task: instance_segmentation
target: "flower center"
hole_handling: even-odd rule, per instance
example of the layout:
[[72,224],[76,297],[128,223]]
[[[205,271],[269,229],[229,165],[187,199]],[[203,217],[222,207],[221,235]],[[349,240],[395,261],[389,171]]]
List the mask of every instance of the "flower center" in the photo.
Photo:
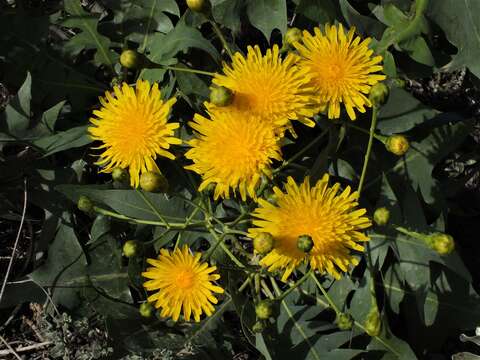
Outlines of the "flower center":
[[194,275],[191,271],[187,270],[182,270],[176,275],[175,280],[175,285],[181,289],[183,290],[191,288],[194,282]]
[[325,72],[325,80],[333,82],[337,82],[344,77],[345,72],[343,68],[337,64],[331,64],[330,67],[326,67]]

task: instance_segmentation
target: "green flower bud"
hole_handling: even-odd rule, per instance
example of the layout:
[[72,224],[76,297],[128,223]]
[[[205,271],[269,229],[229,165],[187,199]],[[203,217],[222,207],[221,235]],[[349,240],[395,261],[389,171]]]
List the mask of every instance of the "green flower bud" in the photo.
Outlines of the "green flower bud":
[[396,87],[398,88],[402,88],[402,89],[406,87],[406,81],[404,79],[398,78],[394,78],[396,79],[392,79],[391,84]]
[[191,10],[195,12],[202,12],[206,10],[207,4],[206,5],[207,1],[205,0],[186,0],[187,5],[189,8]]
[[125,50],[121,53],[120,58],[120,64],[124,67],[128,69],[137,69],[142,67],[144,62],[143,60],[143,56],[137,52],[133,50]]
[[94,210],[94,206],[92,201],[87,197],[82,195],[81,197],[80,195],[77,205],[78,209],[86,213],[92,213]]
[[337,326],[340,330],[350,330],[352,327],[354,322],[352,317],[350,314],[342,313],[338,313],[336,318],[335,322]]
[[129,240],[124,243],[122,252],[125,257],[129,258],[133,257],[137,255],[139,251],[139,244],[137,241],[133,240]]
[[307,253],[309,253],[312,249],[314,245],[314,243],[312,237],[308,235],[302,235],[298,237],[297,242],[297,248],[301,251]]
[[380,314],[377,307],[373,306],[368,314],[364,325],[366,333],[371,336],[378,336],[380,333],[381,325],[381,321]]
[[369,98],[373,106],[378,107],[379,107],[386,103],[387,100],[389,95],[389,89],[387,85],[385,83],[381,82],[376,84],[370,89]]
[[168,191],[169,185],[167,179],[161,174],[153,172],[145,172],[140,177],[140,186],[142,190],[149,192],[161,192],[163,193]]
[[226,87],[213,85],[210,89],[210,102],[215,105],[221,107],[227,106],[231,104],[233,100],[234,96],[232,91]]
[[286,44],[292,47],[295,42],[299,42],[302,38],[302,31],[299,29],[295,27],[291,27],[293,28],[288,28],[284,38],[285,44]]
[[380,226],[384,226],[388,223],[390,216],[390,212],[386,207],[382,207],[376,209],[373,216],[373,219],[376,224]]
[[272,250],[274,246],[274,239],[272,235],[269,233],[263,232],[258,234],[257,234],[253,240],[253,244],[254,250],[258,253],[262,255],[266,254]]
[[117,167],[112,170],[112,178],[113,180],[121,183],[125,183],[128,182],[129,178],[129,174],[127,170],[119,167]]
[[257,304],[255,308],[255,312],[258,319],[264,320],[268,319],[272,316],[273,312],[273,301],[269,300],[263,300],[258,303]]
[[385,144],[387,150],[392,153],[398,156],[402,156],[403,155],[408,151],[409,147],[409,142],[405,136],[399,134],[395,134],[388,137]]
[[147,302],[140,304],[139,311],[141,316],[146,318],[150,318],[153,314],[155,309],[154,308],[151,303]]
[[427,242],[428,246],[441,255],[448,255],[453,251],[455,247],[455,243],[453,237],[447,234],[443,233],[434,233],[427,238]]
[[259,321],[258,321],[253,325],[252,330],[255,333],[261,333],[264,329],[265,327],[263,322]]

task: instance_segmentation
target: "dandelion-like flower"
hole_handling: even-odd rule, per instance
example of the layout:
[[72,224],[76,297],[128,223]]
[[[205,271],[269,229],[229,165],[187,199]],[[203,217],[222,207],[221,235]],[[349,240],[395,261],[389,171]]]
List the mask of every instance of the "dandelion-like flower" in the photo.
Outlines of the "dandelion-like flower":
[[[269,271],[284,270],[282,280],[285,281],[296,267],[304,261],[309,261],[311,268],[323,272],[327,272],[336,278],[340,277],[340,271],[346,272],[350,264],[357,265],[359,261],[352,255],[351,250],[364,251],[361,243],[370,240],[362,231],[372,225],[370,221],[365,215],[366,209],[356,209],[358,193],[352,192],[349,186],[339,194],[340,184],[337,183],[330,187],[328,186],[330,176],[326,175],[311,188],[308,177],[298,186],[290,176],[285,187],[285,193],[276,187],[273,189],[276,197],[276,205],[262,199],[258,200],[259,206],[252,215],[257,218],[252,223],[257,227],[249,229],[249,235],[254,238],[259,233],[266,232],[274,236],[274,249],[263,257],[259,264],[268,267]],[[308,254],[297,249],[297,238],[302,235],[309,235],[315,244]]]
[[195,321],[199,323],[202,312],[210,317],[214,311],[214,305],[219,301],[212,293],[224,293],[223,289],[213,283],[221,277],[215,273],[216,267],[200,261],[201,253],[192,254],[186,245],[181,249],[176,249],[172,252],[162,248],[157,259],[147,259],[148,263],[153,266],[142,273],[143,277],[150,279],[143,284],[146,290],[151,291],[159,290],[148,297],[147,301],[154,303],[156,308],[161,308],[161,317],[171,317],[174,321],[178,320],[181,312],[186,321],[190,320],[192,313]]
[[90,120],[93,125],[88,130],[92,138],[104,143],[97,149],[104,149],[97,164],[103,167],[103,172],[110,172],[116,167],[129,169],[131,185],[138,188],[140,174],[149,171],[160,172],[155,162],[158,155],[171,159],[176,158],[168,150],[171,144],[180,144],[181,140],[174,137],[174,129],[179,127],[179,123],[166,123],[172,106],[176,102],[175,98],[162,102],[160,91],[156,82],[152,87],[148,81],[138,80],[135,89],[124,82],[121,86],[115,86],[113,90],[114,94],[107,91],[104,98],[100,97],[101,109],[93,111],[94,116]]
[[[290,52],[283,60],[280,55],[278,46],[274,44],[273,49],[268,49],[263,56],[259,46],[248,47],[246,57],[239,52],[234,55],[231,65],[225,64],[223,68],[224,75],[216,74],[212,81],[216,85],[226,87],[234,93],[234,99],[231,105],[220,108],[229,111],[236,111],[254,115],[283,128],[289,125],[289,120],[298,120],[309,126],[313,127],[315,124],[310,118],[318,111],[313,108],[314,100],[314,89],[309,83],[308,69],[299,69],[297,65],[300,57]],[[207,108],[212,109],[215,105],[207,103]]]
[[325,25],[325,35],[319,28],[315,28],[313,37],[307,30],[303,34],[302,43],[296,41],[294,45],[301,55],[300,67],[308,72],[312,78],[312,83],[317,89],[317,104],[324,109],[328,107],[328,118],[340,118],[340,104],[343,103],[350,119],[356,120],[355,108],[362,113],[366,111],[364,106],[371,107],[371,102],[365,94],[369,93],[371,86],[385,79],[385,75],[375,73],[383,70],[381,56],[373,56],[373,51],[368,46],[372,38],[367,38],[361,41],[360,37],[355,37],[355,29],[351,28],[346,34],[342,25],[337,26]]
[[211,183],[215,184],[214,198],[222,197],[229,198],[231,188],[234,194],[238,190],[244,202],[248,196],[256,198],[255,191],[262,176],[272,177],[271,165],[274,160],[282,160],[280,149],[279,140],[273,125],[256,117],[242,115],[236,112],[218,111],[210,111],[211,120],[195,113],[194,120],[188,124],[197,132],[196,137],[188,143],[192,148],[184,155],[194,163],[185,167],[196,172],[202,176],[203,180],[199,187],[199,191],[203,190]]

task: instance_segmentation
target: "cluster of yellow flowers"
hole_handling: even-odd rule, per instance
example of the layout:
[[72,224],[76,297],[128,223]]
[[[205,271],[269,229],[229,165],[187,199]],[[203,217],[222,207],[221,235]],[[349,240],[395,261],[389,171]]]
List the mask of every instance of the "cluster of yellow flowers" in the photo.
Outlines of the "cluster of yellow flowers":
[[[355,111],[363,112],[372,105],[367,97],[372,86],[386,77],[380,73],[382,56],[375,56],[369,47],[370,39],[361,40],[352,29],[345,31],[342,25],[334,26],[326,25],[324,32],[316,27],[313,35],[305,30],[299,41],[292,42],[295,49],[283,56],[277,44],[263,54],[258,46],[248,47],[247,54],[235,53],[230,64],[224,64],[223,74],[215,74],[211,86],[224,88],[234,97],[222,106],[209,102],[204,103],[206,115],[196,114],[189,124],[195,132],[194,138],[187,143],[191,147],[184,156],[193,162],[186,167],[202,176],[199,192],[213,184],[215,199],[228,197],[238,192],[243,202],[249,197],[258,202],[258,207],[252,215],[255,219],[248,234],[253,238],[266,234],[273,236],[275,246],[262,259],[260,264],[272,271],[283,270],[282,280],[286,280],[295,268],[305,260],[309,260],[311,268],[339,277],[351,264],[356,265],[358,261],[349,250],[363,250],[361,243],[369,239],[361,231],[371,225],[364,208],[356,210],[358,194],[347,187],[341,194],[339,183],[329,187],[327,174],[312,187],[307,177],[300,185],[289,177],[284,192],[276,186],[273,190],[276,198],[275,204],[257,198],[257,190],[262,178],[272,178],[274,160],[282,161],[281,140],[289,130],[296,138],[292,122],[297,121],[310,127],[315,126],[314,115],[323,111],[331,118],[339,118],[342,103],[350,119],[355,120]],[[182,142],[173,135],[179,124],[166,122],[175,99],[163,101],[157,84],[150,85],[148,81],[139,80],[134,88],[124,84],[100,99],[102,107],[94,113],[89,131],[93,139],[103,142],[99,149],[104,149],[98,162],[106,173],[117,167],[129,170],[132,187],[138,187],[140,174],[149,171],[160,172],[154,160],[159,156],[174,159],[169,146]],[[192,316],[198,322],[202,313],[211,314],[217,300],[211,292],[222,293],[223,289],[211,283],[220,277],[213,273],[216,268],[200,262],[200,254],[192,255],[188,247],[174,251],[162,250],[157,260],[148,259],[149,264],[154,265],[142,274],[150,280],[145,283],[146,290],[160,290],[147,299],[162,308],[161,316],[170,316],[176,321],[182,312],[187,321]],[[312,243],[307,253],[298,248],[297,239],[305,235]]]

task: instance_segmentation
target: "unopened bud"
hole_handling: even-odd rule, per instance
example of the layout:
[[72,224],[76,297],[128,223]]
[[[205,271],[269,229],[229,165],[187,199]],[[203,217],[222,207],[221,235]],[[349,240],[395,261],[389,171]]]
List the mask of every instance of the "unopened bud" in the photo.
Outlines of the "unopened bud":
[[133,50],[125,50],[121,53],[120,58],[120,64],[124,67],[128,69],[137,69],[142,67],[144,62],[143,59],[143,55],[142,55],[137,52]]
[[268,319],[272,316],[273,312],[273,301],[269,300],[263,300],[258,303],[257,304],[255,308],[255,312],[258,319],[264,320]]
[[189,8],[191,10],[195,12],[203,12],[206,10],[207,6],[207,1],[205,0],[186,0],[187,5]]
[[266,254],[272,250],[274,246],[274,239],[272,235],[269,233],[263,232],[256,235],[253,240],[253,244],[254,250],[258,253],[262,255]]
[[369,99],[373,106],[378,107],[379,107],[386,103],[387,100],[389,95],[389,89],[387,85],[385,83],[381,82],[374,85],[371,87],[369,95]]
[[428,246],[441,255],[445,255],[449,254],[453,251],[455,247],[455,243],[453,237],[447,234],[443,233],[434,233],[427,238],[427,242]]
[[352,327],[354,322],[352,317],[350,314],[342,313],[338,313],[336,318],[335,322],[337,326],[340,330],[350,330]]
[[309,253],[312,249],[314,245],[314,243],[312,237],[308,235],[302,235],[298,237],[297,242],[297,248],[301,251],[307,253]]
[[86,196],[82,196],[84,195],[80,196],[77,205],[78,209],[84,212],[89,214],[93,212],[94,210],[94,206],[92,201]]
[[253,325],[252,330],[255,333],[260,333],[264,330],[265,326],[263,322],[259,321],[258,321]]
[[292,47],[295,42],[299,42],[302,38],[302,34],[301,30],[295,27],[294,27],[287,29],[284,39],[286,44]]
[[406,137],[402,135],[396,134],[397,135],[392,135],[387,138],[385,145],[387,150],[392,153],[398,156],[402,156],[403,155],[408,151],[409,147],[409,142]]
[[226,87],[213,85],[210,89],[210,102],[216,106],[220,107],[224,107],[229,105],[232,103],[234,96],[232,91]]
[[122,252],[124,256],[128,258],[136,256],[138,254],[139,246],[138,242],[134,240],[129,240],[124,243]]
[[129,180],[129,174],[127,170],[119,167],[117,167],[112,170],[112,179],[115,181],[122,183],[127,183]]
[[371,336],[378,336],[380,333],[381,325],[381,321],[380,314],[378,310],[377,306],[373,306],[368,314],[364,325],[366,333]]
[[141,316],[146,318],[150,318],[153,314],[154,310],[154,307],[149,302],[145,302],[140,305],[139,310]]
[[142,190],[149,192],[167,192],[169,187],[167,179],[161,174],[154,172],[145,172],[140,177],[140,186]]
[[373,216],[373,219],[376,224],[380,226],[384,226],[388,223],[390,216],[390,212],[386,207],[382,207],[376,209]]

